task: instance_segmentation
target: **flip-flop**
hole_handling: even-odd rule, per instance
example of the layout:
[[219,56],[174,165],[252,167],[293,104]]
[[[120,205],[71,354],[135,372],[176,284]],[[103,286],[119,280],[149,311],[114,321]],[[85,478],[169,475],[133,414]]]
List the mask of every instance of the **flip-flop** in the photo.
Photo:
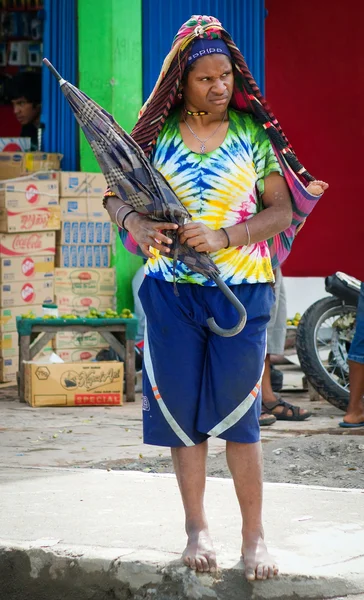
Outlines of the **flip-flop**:
[[343,421],[344,422],[339,422],[339,427],[351,429],[349,428],[357,428],[364,427],[364,422],[357,423],[353,424],[351,423],[347,423]]
[[259,425],[262,426],[269,426],[275,423],[277,419],[276,418],[275,416],[264,412],[262,412],[259,418]]

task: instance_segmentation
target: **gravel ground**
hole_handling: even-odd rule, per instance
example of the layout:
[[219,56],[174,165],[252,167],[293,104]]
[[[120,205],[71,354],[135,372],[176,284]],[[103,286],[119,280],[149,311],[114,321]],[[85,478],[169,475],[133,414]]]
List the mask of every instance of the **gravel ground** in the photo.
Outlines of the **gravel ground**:
[[[307,435],[270,441],[263,443],[265,470],[264,480],[268,482],[288,483],[346,488],[364,488],[364,430],[358,435],[335,435],[323,434]],[[138,461],[125,459],[94,464],[91,468],[105,468],[115,470],[131,470],[155,473],[173,473],[172,461],[168,458],[145,458],[141,457]],[[208,457],[208,475],[214,477],[231,477],[226,464],[224,452]]]

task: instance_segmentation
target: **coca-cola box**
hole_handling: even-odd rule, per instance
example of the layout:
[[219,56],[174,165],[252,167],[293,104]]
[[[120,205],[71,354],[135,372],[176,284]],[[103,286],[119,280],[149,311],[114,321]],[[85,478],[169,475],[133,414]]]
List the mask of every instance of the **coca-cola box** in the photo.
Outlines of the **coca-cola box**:
[[54,255],[49,255],[47,256],[40,256],[10,257],[0,259],[0,282],[23,281],[47,279],[54,278],[55,260]]
[[56,248],[55,243],[55,231],[40,232],[35,232],[8,234],[0,234],[0,258],[6,257],[27,256],[29,255],[36,256],[55,255]]

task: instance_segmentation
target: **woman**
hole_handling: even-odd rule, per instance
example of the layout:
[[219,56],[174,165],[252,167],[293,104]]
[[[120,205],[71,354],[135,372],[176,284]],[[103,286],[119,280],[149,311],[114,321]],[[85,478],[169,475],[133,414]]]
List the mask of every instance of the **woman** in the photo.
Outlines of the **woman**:
[[[252,115],[233,108],[239,104],[237,61],[244,61],[241,55],[216,18],[196,16],[190,19],[179,31],[155,88],[132,134],[157,169],[163,174],[193,218],[178,230],[179,238],[200,252],[209,252],[225,280],[247,309],[248,321],[243,331],[234,337],[226,338],[213,335],[206,325],[206,318],[214,316],[222,327],[231,328],[236,322],[236,314],[231,305],[211,281],[167,257],[171,240],[167,233],[179,226],[169,223],[159,223],[137,213],[112,193],[107,194],[107,209],[112,219],[130,234],[148,258],[140,296],[147,319],[145,342],[143,394],[144,442],[170,447],[186,515],[187,546],[183,553],[184,564],[200,572],[216,569],[216,559],[203,506],[208,438],[213,435],[226,440],[227,461],[233,477],[243,519],[242,555],[248,580],[272,578],[279,570],[265,547],[262,523],[262,460],[259,430],[259,417],[261,408],[260,385],[264,365],[267,324],[274,296],[273,287],[274,278],[267,240],[292,227],[292,207],[290,194],[278,160],[266,131]],[[325,184],[315,181],[312,192],[322,194]],[[287,143],[276,121],[275,131],[286,148]],[[250,75],[250,84],[259,91]]]

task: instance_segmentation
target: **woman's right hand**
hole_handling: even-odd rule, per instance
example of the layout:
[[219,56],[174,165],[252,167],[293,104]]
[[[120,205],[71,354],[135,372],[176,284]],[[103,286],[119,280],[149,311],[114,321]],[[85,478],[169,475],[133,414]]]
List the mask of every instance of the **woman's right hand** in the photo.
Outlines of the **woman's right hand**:
[[172,223],[155,221],[147,217],[142,216],[135,212],[131,212],[124,220],[124,224],[128,232],[130,233],[145,255],[151,259],[155,256],[150,252],[149,247],[152,247],[160,251],[168,254],[170,251],[169,245],[172,244],[172,239],[161,233],[161,230],[178,230],[178,225]]

